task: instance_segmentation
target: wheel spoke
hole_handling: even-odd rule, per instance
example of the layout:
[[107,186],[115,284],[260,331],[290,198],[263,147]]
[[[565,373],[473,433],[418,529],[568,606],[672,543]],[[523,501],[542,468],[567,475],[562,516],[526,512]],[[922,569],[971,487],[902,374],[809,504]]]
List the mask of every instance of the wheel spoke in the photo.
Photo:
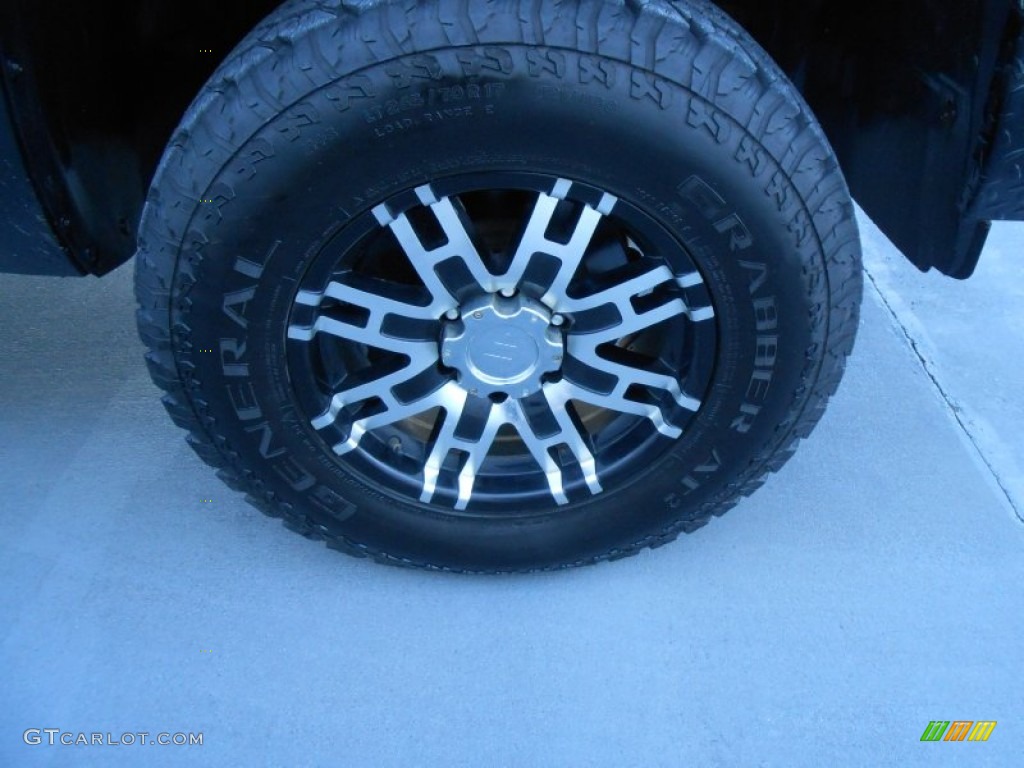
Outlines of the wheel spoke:
[[339,281],[331,282],[323,293],[303,292],[298,295],[295,303],[318,308],[326,297],[347,303],[365,310],[370,314],[364,327],[322,315],[318,316],[312,326],[291,325],[288,330],[288,338],[308,342],[321,332],[346,340],[409,356],[412,365],[427,364],[437,360],[436,343],[426,340],[412,340],[399,338],[385,333],[383,327],[386,316],[395,315],[415,320],[433,319],[430,308],[414,305],[364,291]]
[[595,460],[584,438],[565,409],[564,389],[557,385],[545,387],[545,395],[550,409],[559,427],[559,431],[544,438],[539,437],[530,425],[520,402],[510,399],[502,403],[492,403],[478,439],[468,439],[457,434],[464,426],[465,393],[452,392],[446,399],[446,415],[425,465],[421,501],[428,502],[435,496],[440,468],[451,451],[458,450],[467,453],[467,458],[458,476],[458,496],[455,509],[465,509],[472,498],[472,493],[478,471],[493,446],[498,430],[505,425],[512,425],[544,474],[551,494],[558,505],[566,504],[568,499],[564,491],[561,469],[550,453],[550,449],[563,444],[570,449],[580,466],[589,489],[594,495],[603,491],[597,476]]
[[[445,460],[455,450],[465,451],[471,456],[465,467],[469,467],[481,451],[483,455],[477,458],[480,464],[488,452],[500,425],[492,430],[492,419],[488,418],[482,429],[482,435],[475,441],[459,436],[460,427],[467,431],[467,426],[478,426],[467,424],[473,420],[473,416],[467,412],[466,405],[470,395],[461,387],[452,383],[441,392],[441,407],[444,411],[443,420],[431,447],[430,454],[423,466],[423,492],[420,496],[420,501],[426,504],[432,500],[437,490],[437,479]],[[460,488],[459,501],[462,502],[462,481],[460,477]],[[456,509],[465,509],[469,501],[467,496],[466,503]],[[472,481],[470,481],[470,495],[472,492]]]
[[558,259],[559,267],[546,293],[541,300],[555,311],[564,311],[560,303],[564,298],[565,290],[578,268],[590,245],[600,221],[613,210],[617,200],[613,195],[605,194],[596,208],[585,205],[571,237],[567,243],[558,243],[547,238],[546,234],[559,203],[568,193],[571,183],[563,179],[556,183],[551,195],[540,193],[508,271],[498,279],[498,288],[504,290],[516,290],[533,256],[538,253],[545,253]]
[[[377,380],[360,389],[368,390],[372,387],[372,395],[380,398],[386,407],[384,411],[356,421],[352,425],[347,439],[333,446],[334,452],[340,456],[355,449],[367,431],[418,416],[439,406],[443,407],[450,398],[453,391],[461,391],[455,383],[450,382],[426,396],[404,403],[397,399],[392,390],[394,386],[411,378],[404,369],[395,374]],[[321,429],[335,421],[337,410],[328,422],[326,413],[313,422],[315,428]],[[335,396],[335,401],[339,398],[346,399],[346,391]],[[354,398],[349,398],[350,402],[359,402]],[[362,399],[370,396],[368,391]],[[348,403],[342,402],[342,407]]]
[[[416,320],[431,319],[430,308],[406,303],[355,288],[340,281],[332,281],[323,293],[301,292],[295,302],[301,305],[319,307],[325,298],[331,298],[367,310],[369,314],[365,327],[320,315],[311,326],[290,325],[287,336],[293,340],[310,341],[320,332],[348,341],[404,355],[409,361],[397,371],[351,388],[339,391],[333,395],[326,411],[310,421],[313,427],[319,430],[334,424],[341,410],[373,397],[379,397],[388,407],[387,411],[354,424],[347,441],[334,447],[337,453],[344,453],[355,448],[366,430],[389,422],[381,420],[387,415],[404,412],[411,406],[398,403],[392,392],[393,388],[423,373],[439,361],[437,344],[433,341],[400,339],[385,333],[382,327],[388,315],[397,315]],[[404,417],[395,416],[394,421]]]
[[[393,398],[391,393],[392,389],[426,370],[429,365],[417,371],[411,366],[406,366],[393,373],[351,388],[339,391],[334,394],[326,411],[311,421],[312,426],[319,431],[334,424],[341,410],[348,406],[352,406],[374,397],[380,397],[385,403],[389,405],[389,398]],[[351,449],[359,442],[357,438]],[[396,403],[391,407],[399,407]]]
[[652,291],[667,282],[674,280],[672,273],[668,268],[661,265],[608,288],[581,298],[564,297],[560,303],[560,311],[571,313],[578,313],[596,309],[606,305],[611,304],[622,310],[630,307],[632,297]]
[[682,298],[674,298],[650,310],[639,312],[633,306],[632,297],[650,292],[668,282],[691,285],[696,284],[694,276],[675,277],[667,267],[659,266],[610,288],[579,299],[567,299],[568,311],[579,313],[613,305],[620,316],[620,322],[609,328],[594,332],[570,334],[567,340],[567,351],[573,358],[598,371],[616,377],[617,383],[609,393],[596,393],[576,382],[569,383],[574,389],[573,397],[593,405],[649,418],[661,434],[674,438],[681,434],[680,429],[667,422],[659,407],[626,399],[626,392],[634,384],[667,391],[679,406],[691,412],[698,410],[701,404],[699,400],[684,393],[675,378],[607,360],[598,354],[598,347],[650,328],[659,323],[682,314],[697,322],[714,317],[710,307],[692,310]]
[[492,292],[497,289],[496,280],[486,268],[459,214],[449,198],[437,199],[430,186],[426,185],[417,189],[416,193],[422,203],[432,210],[447,239],[445,244],[433,249],[428,249],[417,235],[405,213],[393,217],[385,204],[378,206],[373,212],[379,223],[391,229],[407,257],[433,298],[430,308],[435,317],[457,306],[456,298],[441,280],[436,271],[437,265],[452,259],[460,259],[483,291]]
[[583,472],[586,483],[592,494],[599,494],[602,490],[597,475],[595,459],[583,436],[569,415],[566,406],[571,398],[571,387],[564,381],[545,385],[543,391],[549,407],[560,429],[558,433],[546,439],[544,447],[549,448],[559,444],[567,445],[575,457]]
[[[569,502],[565,493],[562,473],[558,464],[551,455],[548,449],[553,443],[538,437],[529,426],[520,406],[519,413],[522,417],[522,425],[516,424],[517,431],[532,456],[544,473],[550,492],[558,505],[563,505]],[[518,407],[518,402],[511,407]]]
[[559,395],[566,400],[577,400],[593,406],[638,416],[649,419],[654,425],[658,432],[667,437],[674,439],[681,436],[682,430],[666,421],[661,411],[657,406],[629,400],[624,397],[611,394],[599,394],[584,388],[564,378],[559,384],[565,390]]
[[296,303],[308,306],[319,307],[325,298],[330,298],[370,310],[381,315],[394,314],[416,319],[436,319],[436,315],[429,306],[420,306],[400,301],[375,293],[363,290],[339,280],[331,282],[323,293],[301,291],[296,298]]
[[631,386],[638,385],[663,390],[669,393],[680,407],[695,413],[701,407],[701,401],[682,392],[680,385],[677,379],[669,375],[657,373],[627,365],[612,362],[598,356],[592,348],[577,348],[574,357],[603,374],[608,374],[616,377],[619,381],[608,394],[616,398],[622,398]]
[[693,322],[700,322],[714,318],[714,313],[711,307],[690,308],[681,297],[673,298],[651,309],[639,313],[632,304],[633,297],[651,292],[665,283],[678,281],[667,267],[659,266],[614,286],[579,299],[568,299],[564,301],[565,311],[578,314],[599,309],[611,305],[619,312],[620,320],[617,324],[596,332],[570,334],[567,347],[572,355],[582,360],[589,361],[596,358],[596,348],[601,345],[637,333],[683,313]]
[[405,355],[415,362],[437,361],[437,346],[435,342],[427,341],[411,341],[385,335],[381,330],[380,325],[382,318],[378,318],[372,325],[364,328],[342,321],[322,316],[317,318],[312,327],[291,326],[287,337],[296,340],[309,341],[321,332],[344,340],[366,345]]
[[420,498],[424,503],[430,501],[436,490],[436,482],[442,465],[452,450],[461,450],[468,455],[458,475],[458,493],[455,509],[462,510],[468,506],[478,471],[492,447],[498,431],[505,421],[503,411],[497,404],[491,404],[485,421],[474,430],[479,436],[473,440],[456,433],[465,430],[468,422],[474,419],[465,412],[466,393],[460,389],[459,394],[453,394],[448,400],[444,422],[438,434],[424,468],[423,491]]

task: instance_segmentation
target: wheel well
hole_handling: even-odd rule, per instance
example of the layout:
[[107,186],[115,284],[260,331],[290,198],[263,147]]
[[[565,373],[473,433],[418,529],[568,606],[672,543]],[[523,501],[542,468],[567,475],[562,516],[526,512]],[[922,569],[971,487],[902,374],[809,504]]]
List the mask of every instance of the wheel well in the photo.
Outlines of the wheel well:
[[109,0],[93,3],[68,3],[61,0],[15,0],[0,7],[0,40],[6,89],[16,115],[19,135],[45,209],[60,238],[81,270],[101,275],[128,259],[134,251],[136,231],[146,190],[166,143],[192,99],[230,50],[264,17],[279,4],[279,0]]
[[934,268],[948,275],[964,278],[973,272],[993,215],[976,205],[989,166],[1000,161],[989,154],[1003,118],[1003,98],[1010,88],[1015,51],[1021,32],[1021,9],[1011,0],[905,0],[877,5],[835,0],[720,0],[719,5],[737,20],[765,47],[792,79],[817,115],[838,157],[854,197],[910,260],[923,270]]

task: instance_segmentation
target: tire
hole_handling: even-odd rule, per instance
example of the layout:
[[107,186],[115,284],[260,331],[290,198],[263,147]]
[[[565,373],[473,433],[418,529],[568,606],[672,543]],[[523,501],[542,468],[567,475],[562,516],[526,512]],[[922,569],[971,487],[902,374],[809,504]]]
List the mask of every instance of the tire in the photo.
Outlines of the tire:
[[853,347],[861,295],[860,248],[852,202],[835,158],[808,106],[767,55],[729,18],[704,2],[487,2],[472,0],[349,3],[296,0],[276,11],[229,56],[191,106],[158,167],[141,223],[136,271],[139,328],[153,380],[165,391],[164,404],[200,457],[263,512],[338,550],[392,564],[464,572],[518,572],[589,564],[661,545],[725,512],[782,466],[819,420]]

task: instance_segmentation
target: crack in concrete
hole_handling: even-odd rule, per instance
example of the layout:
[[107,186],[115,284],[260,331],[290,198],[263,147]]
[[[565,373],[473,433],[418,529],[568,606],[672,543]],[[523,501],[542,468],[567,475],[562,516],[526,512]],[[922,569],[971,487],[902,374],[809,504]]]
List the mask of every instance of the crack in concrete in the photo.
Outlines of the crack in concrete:
[[929,380],[968,441],[1000,490],[1019,522],[1024,523],[1024,510],[1016,502],[1012,494],[987,456],[981,445],[962,415],[962,410],[940,382],[937,371],[933,367],[929,359],[921,350],[911,331],[905,326],[896,310],[888,300],[881,286],[866,267],[863,271],[883,307],[907,342]]

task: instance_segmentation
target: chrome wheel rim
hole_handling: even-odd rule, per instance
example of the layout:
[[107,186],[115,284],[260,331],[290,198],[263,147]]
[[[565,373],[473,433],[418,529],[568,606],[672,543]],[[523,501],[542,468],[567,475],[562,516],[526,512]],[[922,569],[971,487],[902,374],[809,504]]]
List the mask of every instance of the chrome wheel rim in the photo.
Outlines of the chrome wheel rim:
[[401,499],[456,513],[516,514],[589,500],[636,477],[679,439],[699,411],[713,376],[717,337],[713,301],[691,256],[654,216],[588,184],[530,174],[486,174],[440,180],[389,198],[324,238],[295,295],[287,332],[288,371],[299,412],[336,461]]

